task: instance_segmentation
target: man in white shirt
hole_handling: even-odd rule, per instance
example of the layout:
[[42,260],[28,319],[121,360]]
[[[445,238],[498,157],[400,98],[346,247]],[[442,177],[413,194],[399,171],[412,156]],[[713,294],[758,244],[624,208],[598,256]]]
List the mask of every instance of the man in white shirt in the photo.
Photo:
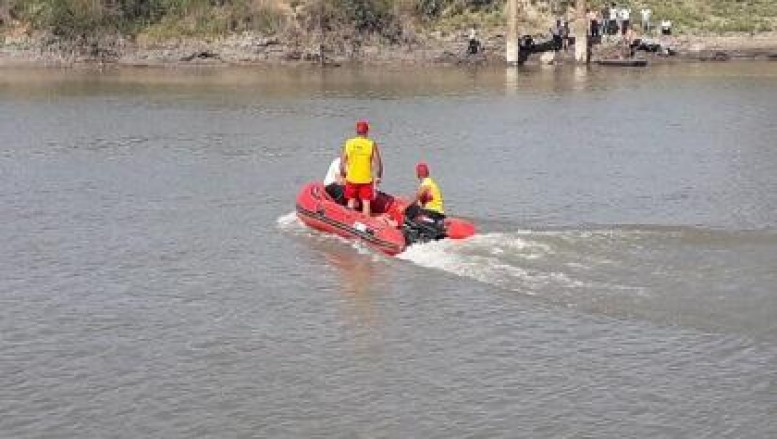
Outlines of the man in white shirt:
[[562,33],[563,31],[561,21],[559,18],[555,23],[555,25],[550,28],[550,32],[553,40],[554,50],[557,52],[562,48],[563,44],[563,38]]
[[619,18],[621,22],[621,34],[625,36],[630,26],[630,12],[631,12],[629,8],[624,6],[620,8],[619,13]]
[[609,9],[608,26],[608,30],[607,35],[613,35],[617,34],[618,25],[617,27],[618,8],[614,2]]
[[326,192],[337,202],[341,204],[345,204],[344,189],[344,180],[342,175],[340,172],[341,157],[336,157],[331,163],[323,182]]
[[643,32],[648,33],[650,30],[650,19],[652,14],[652,10],[649,8],[643,8],[642,10],[641,8],[642,28]]
[[481,47],[480,46],[480,42],[478,38],[476,28],[472,27],[469,32],[468,43],[468,47],[467,51],[468,55],[474,55],[480,52]]
[[672,25],[670,20],[666,19],[661,21],[661,31],[662,35],[671,35],[671,29]]
[[340,173],[340,157],[336,157],[331,163],[328,170],[323,182],[324,186],[328,186],[333,183],[342,183],[342,177]]
[[587,35],[595,38],[599,36],[599,25],[597,17],[597,12],[591,8],[586,11],[587,31]]

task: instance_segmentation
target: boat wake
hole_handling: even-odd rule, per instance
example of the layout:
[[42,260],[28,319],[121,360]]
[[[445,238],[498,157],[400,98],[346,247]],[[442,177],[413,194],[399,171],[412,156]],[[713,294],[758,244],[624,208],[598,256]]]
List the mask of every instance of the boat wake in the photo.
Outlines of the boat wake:
[[302,222],[297,218],[296,212],[292,211],[277,218],[276,223],[279,229],[286,231],[301,231],[306,229]]
[[[600,273],[602,268],[619,264],[612,256],[613,231],[591,231],[569,230],[547,231],[519,230],[518,231],[482,233],[466,240],[443,240],[410,246],[397,257],[423,267],[439,270],[529,295],[546,294],[550,290],[557,294],[568,295],[577,290],[597,288],[639,291],[639,286],[613,285],[592,274]],[[373,254],[366,245],[329,234],[317,232],[307,227],[299,220],[294,211],[277,218],[277,226],[283,231],[314,240],[319,243],[332,242],[349,245],[363,254]],[[618,240],[623,242],[624,236],[619,236]]]
[[540,232],[528,230],[510,232],[484,233],[463,241],[445,240],[412,246],[397,257],[424,267],[436,269],[528,295],[557,295],[559,299],[580,290],[605,288],[612,289],[639,291],[639,286],[614,285],[598,278],[593,273],[617,263],[605,253],[594,251],[601,243],[603,236],[598,237],[589,232],[570,231]]
[[[684,226],[614,225],[550,230],[525,230],[485,233],[463,241],[442,241],[413,246],[398,257],[421,266],[436,269],[562,306],[599,315],[628,318],[637,317],[674,325],[684,325],[707,330],[736,330],[757,334],[773,331],[775,327],[762,325],[771,319],[768,309],[773,309],[773,286],[777,280],[777,275],[768,261],[777,242],[777,233],[773,230],[721,230]],[[749,315],[753,320],[742,320],[741,315]]]
[[[777,283],[777,275],[769,261],[777,241],[777,230],[721,230],[684,226],[614,225],[534,230],[501,224],[498,231],[481,233],[464,240],[442,240],[411,246],[396,257],[421,267],[476,281],[472,287],[480,283],[522,295],[535,297],[541,301],[596,314],[631,318],[636,316],[675,325],[680,324],[714,330],[724,327],[749,329],[751,322],[738,320],[738,315],[753,315],[753,309],[764,310],[763,322],[770,319],[763,303],[773,303],[773,290],[764,286]],[[377,254],[366,247],[335,236],[310,230],[300,222],[293,212],[278,218],[278,227],[313,242],[315,246],[332,253],[334,243],[352,246],[377,264],[392,259]],[[732,283],[734,278],[753,280]]]

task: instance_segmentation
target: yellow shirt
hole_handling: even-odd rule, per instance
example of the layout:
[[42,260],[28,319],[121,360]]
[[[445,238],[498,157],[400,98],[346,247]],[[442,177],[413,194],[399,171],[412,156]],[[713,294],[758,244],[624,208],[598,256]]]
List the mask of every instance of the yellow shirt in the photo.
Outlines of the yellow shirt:
[[427,188],[427,192],[432,198],[421,206],[425,209],[444,214],[444,201],[439,187],[431,177],[426,177],[421,181],[420,188]]
[[372,158],[376,144],[368,138],[357,136],[346,141],[344,148],[347,161],[346,175],[345,178],[347,182],[358,184],[364,184],[373,182],[372,171]]

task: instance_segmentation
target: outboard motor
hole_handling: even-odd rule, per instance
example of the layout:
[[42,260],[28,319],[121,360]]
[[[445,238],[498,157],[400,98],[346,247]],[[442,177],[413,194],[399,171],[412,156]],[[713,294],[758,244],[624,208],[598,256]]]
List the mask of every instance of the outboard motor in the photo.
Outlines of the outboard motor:
[[419,215],[412,220],[406,218],[402,228],[407,245],[426,242],[443,239],[446,237],[444,222],[443,220],[436,220],[424,215]]

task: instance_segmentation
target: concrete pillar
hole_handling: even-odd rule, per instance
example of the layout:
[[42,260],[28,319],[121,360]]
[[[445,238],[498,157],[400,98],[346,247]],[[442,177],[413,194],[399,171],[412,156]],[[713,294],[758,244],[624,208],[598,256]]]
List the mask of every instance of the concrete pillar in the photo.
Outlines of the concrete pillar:
[[517,64],[518,58],[518,8],[519,10],[518,4],[519,0],[508,0],[506,4],[507,29],[506,44],[506,60],[509,65]]
[[575,18],[573,27],[576,40],[575,41],[575,60],[579,63],[589,63],[589,57],[588,30],[586,15],[585,17],[587,5],[586,0],[576,0],[575,5]]

